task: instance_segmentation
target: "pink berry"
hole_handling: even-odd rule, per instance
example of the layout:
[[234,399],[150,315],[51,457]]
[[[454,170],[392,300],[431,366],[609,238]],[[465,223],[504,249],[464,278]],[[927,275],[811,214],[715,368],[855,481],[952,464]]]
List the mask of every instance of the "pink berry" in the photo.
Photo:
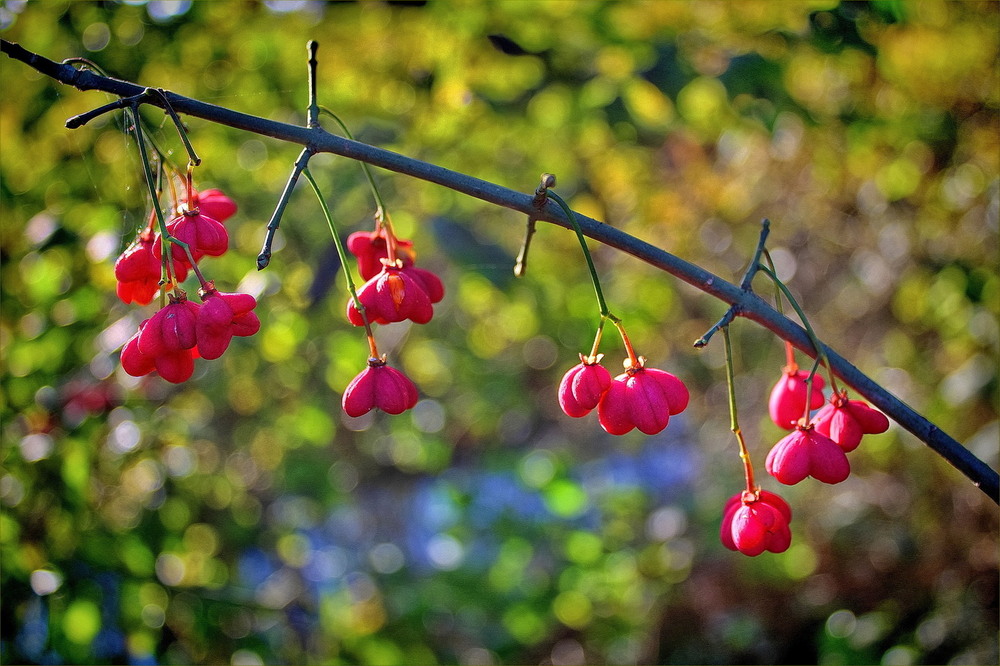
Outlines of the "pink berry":
[[127,374],[138,377],[149,374],[155,370],[162,378],[173,383],[181,383],[192,377],[194,366],[195,348],[174,350],[161,349],[160,353],[156,355],[147,354],[142,351],[140,341],[150,324],[151,319],[143,321],[140,325],[139,330],[125,344],[122,350],[121,359],[122,368]]
[[781,553],[788,549],[791,539],[789,525],[792,516],[790,507],[781,497],[768,491],[760,491],[756,495],[748,492],[739,493],[729,499],[724,509],[720,533],[720,539],[726,548],[752,556],[756,556],[766,551]]
[[224,194],[221,190],[215,188],[201,191],[193,191],[191,201],[187,204],[190,209],[197,209],[201,213],[221,223],[225,221],[237,212],[238,207],[234,200]]
[[[365,283],[358,291],[358,299],[365,310],[365,315],[370,323],[384,324],[402,321],[408,319],[418,324],[425,324],[433,317],[433,306],[424,286],[403,269],[384,266],[380,272]],[[349,298],[347,306],[347,316],[350,322],[356,326],[362,326],[364,322],[361,314],[355,306],[353,300]]]
[[138,338],[138,348],[143,354],[156,358],[194,348],[197,343],[196,326],[199,310],[199,306],[183,297],[178,298],[171,296],[171,302],[162,308],[147,321]]
[[890,425],[886,416],[863,401],[846,399],[846,391],[834,396],[814,417],[813,424],[817,432],[828,437],[838,444],[846,453],[856,449],[864,434],[877,434],[885,432]]
[[[769,413],[773,422],[780,427],[788,430],[792,429],[799,420],[805,416],[806,398],[806,380],[808,373],[802,370],[786,368],[782,377],[772,389],[769,401]],[[824,400],[822,390],[824,386],[824,379],[818,375],[814,375],[812,382],[809,404],[810,409],[815,409],[823,405]]]
[[612,383],[611,375],[607,369],[600,364],[600,354],[591,362],[581,354],[581,362],[565,373],[558,390],[558,398],[560,406],[569,417],[582,417],[588,414],[597,407],[601,399]]
[[[387,241],[388,230],[382,227],[374,232],[355,232],[348,236],[346,243],[347,249],[357,258],[359,271],[363,280],[369,280],[379,273],[384,265],[382,260],[388,258]],[[401,260],[403,267],[411,266],[414,260],[413,243],[408,240],[394,239],[396,248],[396,258]]]
[[[227,251],[229,242],[228,232],[222,224],[213,218],[195,211],[189,211],[177,216],[167,223],[167,229],[170,235],[182,242],[187,244],[196,263],[204,256],[220,256]],[[175,246],[170,250],[175,262],[180,262],[185,266],[191,266],[182,247]],[[154,252],[157,257],[162,256],[162,241],[158,237],[154,246]]]
[[138,347],[138,339],[148,321],[144,320],[139,326],[137,331],[125,344],[122,350],[120,359],[123,370],[128,374],[135,377],[145,376],[155,370],[155,361],[153,357],[143,354]]
[[210,360],[220,357],[228,347],[233,336],[247,336],[255,334],[260,329],[260,322],[253,310],[256,306],[256,300],[248,294],[219,292],[213,288],[203,293],[203,304],[199,312],[196,327],[198,349],[202,357]]
[[432,304],[440,302],[444,296],[444,287],[440,278],[434,273],[428,270],[412,266],[405,266],[400,270],[408,275],[423,288],[429,299]]
[[[136,239],[115,261],[114,271],[117,282],[116,293],[124,303],[149,304],[158,292],[162,269],[161,260],[154,250],[155,241],[153,234],[140,234]],[[174,275],[177,281],[183,281],[187,275],[187,266],[174,259]]]
[[419,396],[416,388],[412,381],[400,371],[385,364],[384,360],[369,359],[367,368],[353,379],[344,392],[342,402],[344,410],[349,416],[358,417],[376,408],[391,414],[399,414],[415,405]]
[[822,482],[832,484],[844,481],[850,474],[850,465],[842,448],[829,438],[819,433],[810,426],[796,426],[795,430],[777,443],[771,450],[766,459],[766,470],[780,482],[787,485],[795,485],[809,475]]
[[622,435],[636,428],[648,435],[657,434],[666,427],[670,416],[685,410],[689,400],[689,394],[685,385],[676,376],[661,370],[643,367],[641,363],[613,379],[600,401],[598,407],[600,424],[609,434]]

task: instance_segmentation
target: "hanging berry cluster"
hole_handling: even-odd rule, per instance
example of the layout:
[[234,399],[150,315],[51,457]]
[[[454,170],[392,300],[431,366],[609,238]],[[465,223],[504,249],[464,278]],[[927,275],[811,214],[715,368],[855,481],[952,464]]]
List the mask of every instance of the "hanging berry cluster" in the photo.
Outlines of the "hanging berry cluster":
[[[558,400],[562,409],[569,417],[584,417],[596,408],[600,425],[608,434],[623,435],[635,429],[649,435],[657,434],[665,429],[671,416],[681,413],[688,405],[689,393],[683,382],[673,374],[662,370],[646,367],[646,358],[637,355],[620,319],[612,314],[607,306],[593,260],[574,214],[562,198],[548,189],[556,183],[553,175],[545,174],[536,193],[536,201],[541,205],[547,197],[556,202],[572,225],[577,235],[589,267],[600,311],[600,319],[592,348],[588,355],[580,354],[580,363],[571,368],[563,377],[558,388]],[[604,327],[609,321],[617,328],[628,356],[622,361],[625,371],[612,379],[609,371],[600,364],[603,356],[599,351]],[[526,251],[522,250],[520,267]]]
[[[364,327],[369,348],[367,367],[348,384],[342,396],[342,407],[350,417],[359,417],[376,408],[391,414],[398,414],[415,406],[419,398],[416,386],[403,372],[388,365],[386,355],[379,353],[372,326],[408,321],[423,325],[433,318],[433,306],[444,298],[444,285],[436,274],[415,265],[416,254],[411,240],[398,238],[379,191],[367,165],[361,164],[376,203],[375,228],[369,232],[354,232],[344,244],[320,188],[307,166],[312,153],[307,147],[300,157],[272,217],[258,263],[259,268],[265,267],[270,260],[273,235],[299,173],[306,177],[318,199],[343,266],[350,296],[346,305],[346,319],[355,326]],[[356,258],[359,275],[366,282],[357,290],[347,259],[348,252]],[[352,138],[348,129],[332,111],[316,105],[316,113],[322,112],[337,122],[348,137]]]
[[[115,262],[116,293],[125,304],[149,305],[159,294],[160,310],[140,323],[137,331],[125,344],[121,353],[121,364],[126,373],[138,377],[155,372],[171,383],[182,383],[193,375],[195,358],[217,359],[225,352],[234,336],[251,336],[259,330],[260,322],[255,313],[256,300],[249,294],[219,292],[198,267],[204,256],[220,256],[228,250],[229,236],[223,222],[236,213],[237,203],[217,189],[198,191],[192,185],[192,171],[200,162],[187,140],[182,124],[175,122],[191,157],[186,175],[167,175],[172,201],[168,207],[169,221],[160,206],[160,192],[155,181],[137,109],[125,112],[130,116],[152,202],[148,223]],[[189,300],[181,285],[190,271],[197,275],[201,305]],[[162,154],[157,154],[157,166],[161,177],[167,165]],[[175,178],[183,182],[181,195],[176,193]]]
[[[828,484],[840,483],[848,478],[851,466],[845,454],[857,448],[863,435],[886,432],[889,425],[887,417],[862,401],[848,399],[846,390],[838,390],[834,374],[829,374],[832,394],[825,405],[823,390],[826,381],[817,372],[821,361],[829,368],[825,352],[803,312],[771,266],[757,263],[762,255],[771,262],[764,245],[769,225],[765,219],[757,252],[742,284],[747,289],[755,272],[764,272],[774,282],[779,310],[783,295],[799,315],[814,347],[818,351],[817,360],[811,371],[801,370],[797,365],[791,343],[785,342],[786,362],[781,377],[771,390],[768,405],[769,416],[778,427],[792,432],[772,447],[766,458],[766,470],[781,484],[794,485],[809,477]],[[746,481],[745,489],[730,498],[723,509],[720,538],[725,547],[754,557],[766,551],[777,553],[787,550],[791,542],[791,508],[783,498],[756,485],[749,453],[738,423],[734,385],[732,352],[728,328],[735,312],[731,309],[709,332],[694,344],[702,348],[714,332],[721,329],[725,339],[731,427],[737,438]]]
[[412,381],[400,371],[386,364],[386,356],[378,353],[370,325],[410,321],[419,324],[427,323],[433,317],[433,305],[441,301],[444,295],[443,282],[433,272],[414,266],[413,242],[396,238],[387,215],[379,214],[376,218],[376,229],[372,232],[357,232],[348,237],[347,249],[356,257],[360,276],[367,281],[347,302],[347,318],[353,325],[366,327],[370,349],[367,367],[350,382],[343,395],[342,404],[347,415],[358,417],[376,408],[391,414],[398,414],[413,407],[418,400],[418,392]]

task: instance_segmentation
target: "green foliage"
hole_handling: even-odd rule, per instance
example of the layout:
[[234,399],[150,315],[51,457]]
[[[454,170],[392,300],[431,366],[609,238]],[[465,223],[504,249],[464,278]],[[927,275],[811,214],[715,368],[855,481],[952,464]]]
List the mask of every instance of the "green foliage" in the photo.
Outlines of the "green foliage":
[[[268,270],[253,267],[265,226],[299,148],[187,118],[204,186],[219,186],[239,202],[230,254],[204,262],[219,287],[259,293],[262,328],[180,387],[127,377],[117,366],[117,350],[146,314],[115,299],[111,263],[146,219],[147,203],[134,143],[113,113],[75,131],[64,120],[110,101],[105,95],[65,88],[4,57],[0,106],[2,449],[0,456],[0,658],[5,663],[723,663],[995,663],[997,659],[997,517],[994,505],[954,470],[900,429],[864,440],[844,485],[781,489],[794,508],[792,549],[745,559],[717,542],[721,506],[743,483],[735,441],[729,432],[721,345],[697,353],[689,347],[723,312],[722,305],[607,247],[592,248],[611,308],[624,319],[639,353],[686,379],[692,406],[660,436],[607,437],[593,419],[568,420],[554,400],[558,379],[590,345],[599,312],[574,234],[540,224],[524,280],[510,277],[524,222],[519,216],[427,183],[377,172],[400,235],[414,238],[421,264],[442,274],[448,294],[427,326],[380,328],[379,345],[419,385],[422,401],[403,416],[343,417],[339,394],[365,362],[366,341],[344,321],[345,291],[319,205],[304,187],[291,198]],[[998,4],[970,2],[821,2],[181,3],[177,16],[160,15],[169,2],[9,2],[0,8],[2,35],[53,59],[87,56],[115,76],[275,119],[304,123],[307,39],[320,40],[319,101],[343,117],[359,139],[529,193],[549,171],[573,207],[730,278],[741,275],[765,215],[773,221],[772,254],[821,338],[997,468],[1000,277],[998,273]],[[781,347],[769,334],[740,321],[734,326],[741,419],[758,469],[778,433],[766,419],[766,395],[783,362]],[[373,208],[360,168],[344,159],[318,155],[310,164],[345,232],[370,227]],[[186,159],[168,118],[145,108],[156,141]],[[608,334],[609,368],[624,354]]]

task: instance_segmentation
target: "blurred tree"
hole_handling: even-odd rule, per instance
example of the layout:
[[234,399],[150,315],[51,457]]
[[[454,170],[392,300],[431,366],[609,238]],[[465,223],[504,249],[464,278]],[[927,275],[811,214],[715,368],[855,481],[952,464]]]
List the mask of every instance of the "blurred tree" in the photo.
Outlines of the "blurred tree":
[[[508,278],[522,231],[510,214],[423,182],[377,173],[396,224],[449,286],[430,325],[380,329],[380,344],[418,384],[422,400],[402,417],[343,418],[338,396],[366,357],[365,339],[343,322],[344,289],[330,274],[329,236],[314,200],[299,192],[290,200],[272,267],[257,274],[252,257],[298,148],[192,119],[201,183],[220,186],[241,204],[229,227],[235,249],[207,265],[217,282],[259,295],[263,328],[182,387],[131,379],[117,368],[117,351],[142,316],[115,299],[111,263],[146,219],[147,202],[134,146],[115,114],[68,132],[65,119],[111,100],[107,95],[71,91],[4,58],[0,119],[3,441],[0,476],[0,659],[5,663],[556,663],[997,663],[997,513],[986,497],[904,432],[866,438],[843,485],[783,488],[795,511],[789,552],[752,559],[732,554],[717,542],[721,506],[742,482],[728,421],[721,349],[687,350],[723,311],[713,301],[606,247],[594,250],[608,295],[642,353],[685,378],[693,405],[660,436],[607,437],[591,418],[570,421],[554,402],[558,378],[589,345],[596,322],[591,286],[573,235],[540,225],[525,279]],[[6,2],[0,9],[3,36],[57,60],[86,54],[116,76],[279,120],[301,122],[306,95],[302,43],[321,39],[320,101],[345,118],[359,139],[527,192],[542,171],[555,172],[575,208],[731,277],[741,273],[765,215],[775,221],[771,253],[824,339],[997,468],[1000,283],[998,272],[998,5],[991,3],[544,2],[488,3],[152,2]],[[769,333],[737,325],[738,400],[757,467],[779,432],[766,418],[766,394],[782,363],[781,347]],[[350,161],[318,155],[314,169],[346,229],[368,228],[372,209],[364,178]],[[167,119],[147,110],[158,143],[182,151]]]

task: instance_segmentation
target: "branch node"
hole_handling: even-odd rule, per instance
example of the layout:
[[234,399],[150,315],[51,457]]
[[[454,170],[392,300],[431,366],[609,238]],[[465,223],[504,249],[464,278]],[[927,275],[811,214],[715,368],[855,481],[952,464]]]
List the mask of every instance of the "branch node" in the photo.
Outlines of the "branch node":
[[535,208],[542,209],[547,201],[547,190],[555,186],[556,182],[555,174],[543,173],[541,177],[539,185],[532,200],[532,204]]
[[734,303],[726,312],[708,331],[693,343],[693,347],[699,349],[708,345],[710,340],[716,332],[728,326],[735,318],[739,313],[739,306]]

